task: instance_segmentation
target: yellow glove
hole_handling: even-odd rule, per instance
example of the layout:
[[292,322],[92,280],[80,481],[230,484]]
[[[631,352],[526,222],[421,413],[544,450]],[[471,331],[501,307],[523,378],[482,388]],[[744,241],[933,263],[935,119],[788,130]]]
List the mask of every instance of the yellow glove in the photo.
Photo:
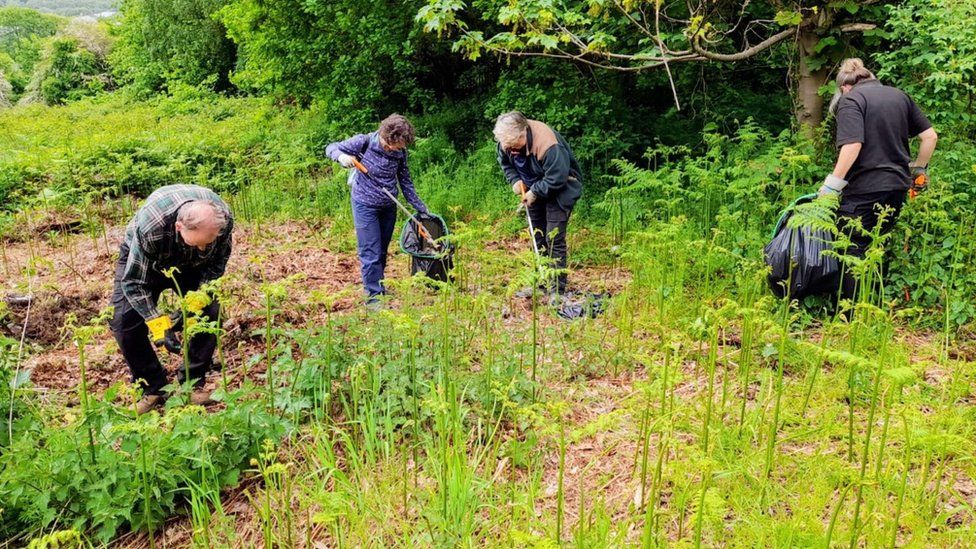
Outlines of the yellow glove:
[[166,335],[166,331],[173,327],[173,323],[169,316],[165,315],[162,315],[146,321],[146,324],[150,332],[150,338],[154,343],[158,343],[165,339]]
[[179,354],[182,349],[181,344],[172,330],[174,325],[172,319],[168,316],[163,315],[146,321],[146,324],[149,329],[152,342],[158,347],[164,347],[170,352],[174,354]]

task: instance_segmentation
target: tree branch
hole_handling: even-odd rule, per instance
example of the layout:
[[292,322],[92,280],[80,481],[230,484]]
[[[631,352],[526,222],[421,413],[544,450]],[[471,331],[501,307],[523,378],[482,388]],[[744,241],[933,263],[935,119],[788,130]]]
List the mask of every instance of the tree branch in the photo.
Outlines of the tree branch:
[[482,40],[478,40],[479,44],[486,50],[499,55],[515,57],[542,57],[575,61],[597,68],[622,72],[637,72],[660,67],[667,63],[698,61],[706,59],[692,52],[675,52],[666,58],[662,57],[645,58],[638,56],[631,56],[619,54],[608,54],[604,52],[587,52],[591,55],[599,54],[606,59],[618,59],[629,62],[642,62],[637,65],[618,65],[594,61],[585,57],[584,53],[576,55],[560,50],[556,53],[540,51],[534,51],[512,50],[490,44]]
[[862,32],[872,30],[877,28],[877,24],[867,23],[849,23],[840,26],[840,31],[845,33]]
[[709,60],[728,62],[734,62],[747,59],[773,46],[791,36],[796,34],[797,29],[792,27],[778,33],[755,45],[733,54],[726,54],[711,52],[704,49],[700,43],[700,38],[696,38],[691,41],[691,45],[694,52],[700,56]]

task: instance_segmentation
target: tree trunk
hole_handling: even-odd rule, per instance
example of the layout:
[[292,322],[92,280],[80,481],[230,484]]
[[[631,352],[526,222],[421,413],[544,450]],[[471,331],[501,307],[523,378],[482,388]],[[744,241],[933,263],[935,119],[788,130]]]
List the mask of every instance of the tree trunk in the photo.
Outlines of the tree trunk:
[[823,121],[824,107],[824,99],[818,94],[819,89],[826,81],[830,68],[824,67],[814,70],[810,66],[809,62],[815,54],[814,48],[820,40],[814,29],[801,28],[798,37],[799,63],[799,74],[797,86],[797,106],[796,117],[801,126],[801,131],[808,135],[812,135],[813,130]]

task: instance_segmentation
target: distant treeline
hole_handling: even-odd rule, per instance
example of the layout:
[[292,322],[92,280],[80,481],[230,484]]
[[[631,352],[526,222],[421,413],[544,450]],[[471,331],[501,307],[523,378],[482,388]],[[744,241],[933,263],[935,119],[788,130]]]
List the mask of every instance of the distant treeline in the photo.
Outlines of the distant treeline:
[[31,8],[39,11],[64,16],[75,16],[94,15],[118,9],[118,2],[114,0],[0,0],[0,7],[6,6]]

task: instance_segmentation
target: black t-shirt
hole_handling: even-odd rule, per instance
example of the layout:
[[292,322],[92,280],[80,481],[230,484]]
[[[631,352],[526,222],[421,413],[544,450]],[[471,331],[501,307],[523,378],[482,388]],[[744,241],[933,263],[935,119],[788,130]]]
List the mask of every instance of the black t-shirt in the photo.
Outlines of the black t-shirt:
[[861,143],[862,147],[858,157],[845,177],[850,182],[842,193],[847,196],[883,191],[906,190],[910,187],[910,158],[909,140],[930,128],[931,124],[918,107],[906,94],[895,88],[883,85],[877,80],[872,79],[857,84],[841,98],[836,114],[837,128],[836,147],[852,143]]

